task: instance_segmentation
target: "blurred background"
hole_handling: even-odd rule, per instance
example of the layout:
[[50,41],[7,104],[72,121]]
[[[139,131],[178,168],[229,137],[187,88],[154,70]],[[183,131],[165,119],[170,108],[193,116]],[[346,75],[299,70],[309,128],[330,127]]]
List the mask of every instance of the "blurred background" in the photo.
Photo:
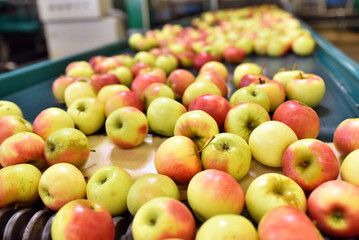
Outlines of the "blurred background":
[[280,0],[276,1],[236,0],[0,0],[0,73],[11,71],[20,67],[44,60],[58,58],[89,49],[114,42],[126,37],[133,31],[146,30],[157,27],[182,17],[198,15],[205,11],[227,8],[245,7],[249,5],[270,4],[275,4],[290,12],[305,22],[318,32],[321,36],[331,42],[359,64],[359,0]]

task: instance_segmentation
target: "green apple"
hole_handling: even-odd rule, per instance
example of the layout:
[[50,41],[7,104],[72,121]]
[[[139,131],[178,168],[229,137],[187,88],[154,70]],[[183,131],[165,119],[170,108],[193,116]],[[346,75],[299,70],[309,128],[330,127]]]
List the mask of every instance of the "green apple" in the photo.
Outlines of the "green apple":
[[95,97],[97,96],[95,90],[90,84],[86,82],[79,81],[71,84],[65,89],[64,95],[65,103],[67,108],[77,99],[83,97]]
[[84,177],[82,173],[78,168],[71,164],[67,163],[59,163],[51,166],[44,171],[40,179],[38,187],[39,196],[46,207],[54,211],[58,211],[62,206],[71,201],[77,199],[84,199],[86,196],[86,182]]
[[177,100],[181,100],[184,92],[187,87],[194,82],[195,82],[195,78],[193,74],[189,71],[185,69],[176,69],[170,73],[167,79],[167,83],[168,85],[173,91]]
[[6,115],[0,117],[0,144],[6,139],[16,133],[21,132],[32,132],[33,130],[32,124],[26,120],[24,118],[17,115]]
[[101,88],[97,95],[97,98],[104,104],[106,104],[107,100],[116,93],[122,91],[130,91],[130,90],[126,85],[120,84],[114,84],[112,85],[108,85]]
[[116,110],[109,115],[105,123],[105,127],[107,135],[112,142],[116,145],[121,148],[132,148],[142,143],[147,135],[149,128],[147,120],[145,114],[136,108],[132,107],[123,107]]
[[234,133],[241,137],[247,142],[248,142],[250,136],[254,129],[266,121],[270,121],[270,117],[267,111],[260,105],[256,103],[250,102],[245,102],[236,105],[229,110],[227,114],[225,119],[224,126],[225,132]]
[[210,218],[201,225],[198,230],[196,236],[196,240],[207,240],[230,239],[238,239],[257,240],[258,236],[257,231],[253,223],[243,216],[234,214],[220,214]]
[[144,109],[144,104],[140,97],[133,91],[119,91],[112,95],[106,102],[105,106],[104,107],[104,111],[107,118],[110,114],[116,110],[123,107],[132,107],[136,108],[142,112],[146,109]]
[[283,70],[285,71],[280,71],[276,73],[273,77],[273,80],[275,80],[279,82],[283,85],[284,88],[286,88],[288,82],[292,81],[293,80],[299,76],[300,74],[304,74],[305,73],[301,70]]
[[74,76],[83,77],[92,77],[94,74],[94,72],[91,66],[88,62],[84,61],[75,61],[77,62],[72,62],[66,66],[66,76],[70,76],[70,77]]
[[121,54],[113,56],[115,57],[126,67],[130,69],[132,68],[132,67],[135,63],[135,61],[133,57],[129,54],[125,53],[126,54]]
[[34,133],[30,132],[20,132],[11,136],[4,140],[0,146],[0,162],[3,167],[24,163],[32,164],[41,170],[47,164],[44,155],[44,151],[45,141],[38,135]]
[[23,115],[22,111],[19,106],[15,103],[11,101],[4,100],[0,100],[0,118],[1,116],[10,115],[16,115],[22,117],[23,117]]
[[16,165],[5,167],[0,170],[0,196],[2,196],[0,199],[0,208],[11,206],[16,208],[21,207],[26,207],[31,205],[37,201],[39,197],[38,192],[38,186],[41,175],[40,170],[34,166],[30,164],[16,164]]
[[191,180],[188,185],[187,192],[187,199],[190,206],[197,218],[202,222],[218,214],[239,214],[243,211],[245,198],[243,190],[241,186],[232,176],[225,172],[214,169],[207,169],[209,170],[204,170],[196,174]]
[[340,175],[343,180],[348,182],[359,187],[359,180],[357,176],[358,176],[359,170],[359,149],[357,149],[348,154],[344,159],[341,166],[340,171]]
[[171,98],[163,97],[159,97],[152,101],[147,110],[146,114],[149,126],[151,130],[158,134],[169,137],[174,135],[174,131],[175,125],[179,117],[183,114],[187,112],[186,108],[179,102]]
[[146,88],[143,93],[143,99],[145,106],[146,110],[154,99],[161,97],[165,97],[173,99],[175,98],[173,90],[167,85],[163,83],[153,83],[146,87]]
[[201,149],[206,143],[208,141],[215,135],[219,133],[219,129],[217,123],[214,118],[209,115],[209,114],[202,110],[193,110],[182,114],[177,120],[174,129],[174,136],[182,135],[180,136],[186,136],[193,140],[198,148]]
[[235,68],[233,75],[233,79],[235,87],[238,88],[240,80],[244,75],[249,74],[260,75],[262,71],[261,67],[254,63],[242,63]]
[[182,96],[182,104],[187,108],[188,108],[192,101],[199,96],[206,94],[213,94],[217,95],[222,96],[222,93],[218,86],[210,81],[196,81],[192,83],[185,89],[185,90]]
[[118,67],[117,67],[108,71],[108,74],[115,74],[118,78],[120,83],[128,87],[130,87],[133,79],[133,75],[130,69],[131,68],[129,68],[125,66],[120,66]]
[[179,190],[176,184],[172,179],[165,175],[161,174],[148,173],[137,179],[131,187],[127,195],[127,206],[130,213],[131,213],[134,217],[140,207],[147,202],[152,199],[158,197],[168,197],[180,200],[180,195]]
[[250,184],[246,192],[245,199],[247,209],[250,215],[255,222],[259,223],[263,216],[271,210],[277,207],[281,206],[290,205],[294,206],[298,208],[305,213],[307,206],[307,200],[304,192],[300,186],[293,180],[281,174],[277,173],[265,173],[254,179]]
[[146,51],[138,51],[134,56],[135,63],[136,62],[141,62],[145,63],[149,66],[151,67],[155,66],[156,58],[153,54]]
[[61,163],[63,162],[72,164],[79,168],[83,167],[87,162],[89,157],[90,151],[89,143],[86,135],[79,130],[72,128],[63,128],[54,132],[46,139],[45,143],[45,147],[44,151],[45,157],[49,165],[53,165],[57,163]]
[[263,123],[253,130],[250,136],[248,141],[253,157],[259,162],[267,166],[272,167],[282,167],[282,159],[284,152],[290,144],[298,140],[298,139],[295,133],[290,127],[285,124],[281,122],[272,120]]
[[112,216],[122,215],[127,209],[127,196],[130,189],[134,181],[131,176],[127,171],[122,168],[112,165],[109,166],[105,166],[98,169],[94,173],[90,178],[87,183],[86,190],[87,199],[103,206],[109,211]]
[[247,86],[236,90],[232,95],[230,99],[230,103],[232,107],[240,103],[247,102],[252,102],[256,103],[260,105],[268,112],[269,112],[270,106],[270,101],[267,94],[263,91],[253,86]]
[[228,76],[228,71],[226,67],[223,63],[216,61],[212,61],[205,63],[201,68],[198,74],[200,75],[201,74],[205,72],[211,72],[211,71],[215,72],[221,76],[225,82],[227,82]]
[[83,97],[76,100],[71,104],[67,110],[73,121],[76,127],[86,135],[90,135],[96,133],[100,129],[101,129],[105,122],[105,113],[104,106],[102,102],[96,98],[88,97]]
[[115,239],[116,231],[112,217],[108,211],[102,206],[86,199],[77,199],[65,204],[56,214],[51,225],[51,239],[56,240],[62,240],[71,238],[76,239],[96,240],[100,239],[107,240],[111,240]]
[[231,133],[220,133],[217,135],[215,135],[214,139],[205,147],[203,149],[201,153],[201,159],[204,169],[215,169],[223,171],[228,173],[237,181],[243,178],[248,172],[250,168],[252,158],[250,149],[246,141],[242,138],[235,134]]
[[283,56],[289,51],[291,47],[291,43],[290,39],[284,36],[275,36],[277,37],[272,37],[269,41],[267,45],[267,55],[271,57],[279,57]]
[[183,185],[188,184],[192,177],[196,174],[202,170],[201,162],[198,150],[195,143],[189,138],[184,136],[174,136],[167,139],[160,145],[155,153],[154,162],[156,170],[159,174],[165,175],[171,178],[176,184]]
[[174,55],[170,54],[162,54],[156,58],[155,65],[157,67],[163,69],[166,73],[168,75],[178,67],[178,61]]
[[242,48],[245,52],[246,56],[250,55],[251,53],[252,55],[253,49],[253,39],[247,37],[243,37],[241,38],[234,43],[235,47]]
[[45,109],[38,114],[35,119],[33,123],[33,131],[40,136],[45,140],[46,140],[49,135],[55,131],[62,128],[74,128],[75,126],[74,122],[70,114],[64,110],[60,108],[56,107],[51,107]]
[[296,54],[300,55],[301,56],[306,56],[310,55],[314,52],[316,45],[315,41],[311,36],[303,35],[305,36],[301,36],[294,40],[292,46],[292,51]]
[[191,212],[185,204],[175,199],[167,197],[157,197],[147,202],[139,209],[134,218],[132,224],[132,234],[134,239],[139,240],[152,240],[164,238],[169,239],[194,239],[196,232],[196,225],[195,220]]

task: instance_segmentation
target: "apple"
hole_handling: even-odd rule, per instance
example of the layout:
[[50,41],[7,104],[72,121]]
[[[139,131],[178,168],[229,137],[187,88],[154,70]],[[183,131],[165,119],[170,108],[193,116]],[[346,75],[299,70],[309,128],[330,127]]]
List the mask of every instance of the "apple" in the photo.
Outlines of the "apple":
[[[286,205],[277,207],[271,210],[264,215],[258,225],[258,231],[259,239],[268,240],[284,240],[288,239],[303,240],[311,239],[316,240],[322,240],[323,238],[320,233],[312,222],[310,218],[302,211],[296,207],[290,205]],[[296,233],[300,230],[300,234]]]
[[308,197],[308,213],[312,220],[316,222],[316,224],[320,231],[329,236],[339,238],[354,238],[359,236],[359,228],[357,227],[359,222],[359,210],[358,206],[359,196],[359,188],[353,184],[340,180],[333,180],[324,183],[317,187]]
[[197,219],[202,222],[216,215],[223,214],[239,214],[243,211],[245,198],[243,190],[239,183],[230,175],[228,173],[214,169],[207,169],[209,170],[204,170],[196,174],[191,180],[188,185],[187,192],[187,199],[189,204]]
[[84,177],[82,173],[78,168],[71,164],[67,163],[59,163],[51,166],[44,171],[39,181],[38,189],[39,195],[42,201],[46,207],[54,211],[58,211],[62,206],[71,201],[77,199],[84,199],[86,196],[86,182]]
[[64,110],[60,108],[56,107],[51,107],[43,110],[37,115],[33,122],[33,131],[40,136],[45,140],[46,140],[49,135],[55,131],[62,128],[74,128],[75,124],[70,114]]
[[248,187],[246,193],[245,197],[246,207],[250,215],[255,222],[259,223],[263,216],[272,210],[278,207],[282,206],[291,205],[298,208],[305,214],[307,207],[307,200],[304,192],[298,184],[290,178],[278,173],[266,173],[259,176],[252,181]]
[[196,174],[202,170],[201,162],[197,146],[190,138],[183,136],[174,136],[165,140],[158,148],[155,154],[154,161],[155,166],[157,173],[165,175],[171,178],[176,184],[183,185],[188,184],[192,177]]
[[163,83],[153,83],[147,87],[146,88],[143,93],[143,100],[145,105],[145,109],[149,109],[148,108],[152,101],[160,97],[165,97],[173,99],[175,98],[174,93],[171,88],[167,85]]
[[262,71],[261,67],[254,63],[242,63],[235,68],[233,75],[233,81],[236,88],[239,88],[239,83],[244,75],[248,74],[259,75],[260,75]]
[[316,139],[301,139],[288,146],[283,155],[282,160],[282,169],[284,174],[292,179],[300,185],[305,192],[310,192],[324,182],[337,179],[340,169],[339,162],[333,150],[325,143]]
[[310,107],[296,100],[288,100],[279,105],[275,111],[272,118],[273,120],[283,122],[293,130],[297,134],[298,139],[311,138],[317,138],[319,134],[320,130],[320,120],[318,114]]
[[134,181],[131,176],[127,171],[122,168],[112,165],[106,166],[100,168],[95,171],[88,181],[86,187],[86,191],[87,199],[95,203],[99,204],[107,209],[112,216],[122,215],[127,209],[127,195]]
[[178,67],[178,61],[174,55],[170,54],[162,54],[156,58],[155,65],[155,66],[164,70],[167,75],[168,75]]
[[259,82],[255,82],[250,85],[260,89],[266,93],[270,101],[270,107],[269,112],[274,112],[278,106],[284,102],[286,98],[286,91],[282,84],[274,80],[267,80],[260,78],[259,77]]
[[222,96],[222,93],[218,86],[210,81],[195,81],[187,87],[183,94],[182,98],[182,102],[185,107],[188,108],[193,100],[198,97],[205,94],[212,94]]
[[227,99],[225,97],[213,94],[204,94],[194,99],[191,103],[188,108],[188,111],[197,110],[202,110],[209,114],[210,116],[214,118],[217,123],[220,132],[224,131],[224,123],[226,116],[228,112],[231,108],[231,106]]
[[142,143],[147,135],[149,128],[148,124],[147,119],[144,113],[136,108],[132,107],[123,107],[116,110],[110,114],[106,120],[105,124],[105,128],[107,135],[112,142],[117,146],[121,148],[132,148]]
[[246,141],[242,138],[235,134],[231,133],[218,133],[214,138],[209,144],[204,147],[201,153],[201,158],[202,164],[204,169],[215,169],[223,171],[229,174],[237,181],[241,180],[248,172],[250,168],[252,157],[250,149]]
[[285,36],[275,36],[277,37],[273,37],[268,41],[267,48],[267,55],[271,57],[280,57],[285,55],[291,48],[291,42],[289,38]]
[[180,195],[179,190],[176,184],[172,179],[165,175],[161,174],[147,173],[135,181],[128,192],[127,197],[127,206],[130,213],[134,216],[143,204],[154,198],[159,197],[167,197],[175,199],[180,201]]
[[71,77],[75,76],[80,77],[91,77],[94,73],[94,71],[89,63],[85,61],[74,61],[76,62],[72,62],[67,65],[65,70],[66,76],[70,76]]
[[336,149],[342,156],[346,156],[353,151],[357,149],[359,149],[359,118],[349,118],[344,120],[336,127],[333,138],[333,142]]
[[96,92],[94,88],[88,83],[80,81],[78,81],[69,85],[65,90],[64,95],[65,103],[67,108],[77,99],[81,98],[82,97],[96,97]]
[[135,77],[139,74],[138,73],[143,69],[150,68],[152,67],[147,64],[143,62],[138,62],[134,64],[131,69],[131,72],[134,78]]
[[6,115],[0,117],[0,144],[6,139],[11,136],[19,132],[32,132],[33,130],[32,124],[26,120],[24,118],[17,115]]
[[88,62],[93,69],[95,68],[97,64],[101,62],[103,60],[107,58],[106,56],[102,55],[94,55],[96,56],[92,56],[89,60]]
[[74,165],[79,168],[83,167],[87,162],[89,157],[90,151],[88,140],[85,134],[79,130],[72,128],[63,128],[56,131],[49,135],[45,142],[44,154],[47,161],[49,165],[53,165],[57,163],[70,163]]
[[30,132],[20,132],[11,136],[4,140],[0,146],[0,162],[3,167],[24,163],[32,164],[41,170],[46,165],[46,161],[44,155],[44,151],[45,141],[38,135],[34,133]]
[[155,65],[156,59],[155,55],[147,51],[138,51],[134,56],[135,63],[136,62],[142,62],[148,65],[149,66],[153,67]]
[[225,79],[224,79],[217,73],[213,71],[212,72],[208,71],[209,72],[204,72],[200,74],[196,77],[196,81],[209,81],[215,84],[220,90],[223,97],[227,97],[228,91],[227,85]]
[[97,63],[93,68],[95,73],[102,74],[108,73],[110,70],[118,67],[123,65],[118,58],[114,57],[106,57]]
[[6,167],[0,169],[0,208],[12,206],[16,209],[20,207],[26,207],[30,206],[37,201],[39,197],[38,192],[38,186],[41,175],[40,170],[36,167],[30,164],[22,163]]
[[210,218],[201,225],[198,230],[196,236],[196,240],[207,240],[230,239],[238,239],[257,240],[258,236],[257,231],[254,225],[248,219],[243,216],[234,214],[220,214]]
[[56,240],[72,238],[80,240],[94,240],[96,239],[111,240],[115,238],[115,226],[112,218],[109,212],[102,206],[86,199],[77,199],[65,204],[56,214],[51,225],[51,239]]
[[133,79],[133,75],[129,67],[124,66],[121,66],[114,68],[107,72],[107,74],[113,74],[117,76],[119,83],[124,85],[128,87],[130,87]]
[[107,73],[105,74],[94,74],[90,79],[88,83],[93,87],[96,93],[103,87],[107,85],[115,84],[119,84],[120,82],[118,77],[117,76],[117,75],[111,73]]
[[253,49],[256,54],[261,56],[262,55],[266,55],[267,53],[268,39],[260,37],[259,37],[255,39],[254,38],[253,45]]
[[301,70],[283,70],[278,72],[273,76],[273,80],[275,80],[279,82],[283,85],[284,88],[286,88],[288,82],[289,82],[293,80],[299,76],[301,74],[306,74]]
[[233,107],[239,103],[250,102],[256,103],[260,105],[268,112],[269,112],[270,106],[270,101],[267,94],[262,90],[253,86],[248,86],[237,89],[233,94],[232,94],[229,101],[232,108]]
[[226,46],[226,47],[224,50],[224,58],[226,62],[231,63],[237,63],[237,64],[242,62],[246,56],[245,50],[239,47],[228,45],[230,46]]
[[178,65],[181,67],[186,68],[191,68],[193,66],[194,62],[195,54],[193,50],[189,49],[188,49],[183,52],[176,54],[176,57],[178,61]]
[[135,60],[130,54],[126,53],[121,53],[123,54],[115,55],[113,56],[118,59],[123,65],[124,66],[130,69],[131,69],[134,64],[135,64]]
[[64,76],[60,76],[53,81],[52,86],[52,92],[56,100],[60,103],[64,103],[64,93],[66,88],[72,83],[76,81],[76,77]]
[[340,169],[340,173],[341,179],[355,185],[359,188],[359,180],[357,176],[358,176],[359,170],[359,163],[358,165],[359,159],[359,149],[353,151],[346,156],[343,161]]
[[323,98],[325,94],[325,90],[326,88],[324,80],[318,75],[312,74],[306,73],[308,74],[300,74],[299,77],[287,83],[286,90],[286,94],[288,99],[300,101],[313,108],[319,105]]
[[235,47],[243,49],[246,55],[248,55],[252,54],[253,50],[253,40],[251,36],[245,36],[241,38],[240,38],[234,43]]
[[153,83],[165,83],[162,79],[157,76],[149,74],[143,74],[136,76],[131,85],[131,91],[135,92],[141,99],[143,94],[143,93],[146,88]]
[[180,100],[182,97],[184,92],[188,86],[194,82],[195,82],[195,78],[193,74],[189,71],[185,69],[176,69],[170,73],[167,79],[167,84],[173,91],[177,100]]
[[73,121],[76,127],[86,135],[90,135],[95,133],[102,128],[105,122],[105,111],[104,106],[102,102],[96,98],[87,97],[83,97],[76,100],[71,104],[67,110]]
[[179,117],[188,110],[179,102],[173,99],[166,97],[160,97],[153,100],[149,106],[146,114],[149,126],[151,130],[158,134],[169,137],[174,135],[174,131],[175,125]]
[[122,84],[112,84],[114,85],[109,85],[105,86],[99,91],[97,95],[97,99],[98,99],[104,104],[106,104],[107,100],[116,93],[122,91],[130,91],[130,90],[126,85]]
[[253,157],[259,162],[267,166],[272,167],[282,167],[282,158],[285,151],[289,145],[298,140],[297,136],[293,130],[282,122],[271,120],[261,124],[253,130],[250,136],[248,141]]
[[111,96],[106,102],[105,106],[104,107],[104,111],[107,118],[110,114],[116,110],[123,107],[134,107],[141,111],[142,113],[144,110],[144,104],[140,97],[134,92],[132,91],[119,91]]
[[260,105],[256,103],[245,102],[236,105],[229,110],[226,116],[224,124],[224,128],[225,132],[234,133],[241,137],[247,142],[248,142],[250,136],[254,129],[263,123],[271,120],[269,115],[267,111]]
[[16,115],[22,117],[23,117],[23,115],[22,111],[19,106],[15,103],[11,101],[4,100],[0,100],[0,118],[1,116],[10,115]]
[[219,129],[217,123],[214,118],[209,115],[209,114],[202,110],[193,110],[182,114],[177,120],[174,129],[174,136],[182,135],[180,136],[186,136],[193,140],[198,148],[201,149],[206,143],[208,141],[215,135],[219,133]]
[[145,68],[140,70],[137,75],[146,74],[147,74],[159,77],[162,81],[164,84],[167,80],[167,76],[166,72],[162,69],[157,67],[153,67],[149,68]]
[[214,56],[210,53],[205,51],[206,52],[200,52],[195,55],[193,64],[194,68],[198,71],[201,69],[203,65],[209,62],[214,61],[216,60]]
[[228,71],[226,67],[223,63],[216,61],[211,61],[206,63],[205,63],[201,68],[198,74],[200,75],[201,74],[205,72],[215,72],[221,76],[225,81],[226,82],[227,82],[228,76]]
[[196,232],[196,225],[195,220],[191,212],[185,204],[175,199],[167,197],[157,197],[147,202],[139,209],[134,217],[132,224],[132,232],[133,238],[138,240],[167,239],[194,239]]
[[316,45],[315,40],[310,36],[301,36],[299,37],[293,41],[292,47],[292,51],[296,54],[302,56],[306,56],[310,55],[314,52]]

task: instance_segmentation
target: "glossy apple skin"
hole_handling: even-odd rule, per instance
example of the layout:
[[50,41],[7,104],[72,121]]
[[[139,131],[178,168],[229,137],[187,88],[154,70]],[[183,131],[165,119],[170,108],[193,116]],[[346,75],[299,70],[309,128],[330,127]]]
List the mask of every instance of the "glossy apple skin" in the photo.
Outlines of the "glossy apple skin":
[[229,46],[225,48],[224,53],[224,58],[226,62],[233,63],[237,63],[237,64],[243,61],[246,55],[245,51],[241,48],[233,46]]
[[359,222],[359,188],[354,185],[341,180],[333,180],[324,183],[318,187],[309,195],[308,202],[308,212],[311,219],[315,221],[320,231],[332,237],[348,238],[353,237],[359,237],[359,230],[358,226]]
[[63,206],[56,214],[51,227],[51,236],[53,240],[73,239],[84,240],[93,240],[97,239],[112,240],[115,236],[115,227],[111,216],[105,208],[86,199],[78,199],[70,202]]
[[134,64],[131,69],[131,74],[132,72],[133,77],[136,77],[138,74],[142,69],[151,68],[151,66],[143,62],[138,62]]
[[339,161],[331,148],[325,143],[316,139],[302,139],[291,144],[284,152],[282,160],[282,169],[284,174],[298,183],[304,191],[309,192],[313,191],[317,187],[324,182],[337,179],[340,169]]
[[122,107],[112,112],[106,120],[105,125],[107,135],[111,140],[114,144],[121,148],[132,148],[137,146],[142,143],[147,135],[149,129],[147,119],[143,112],[133,107]]
[[95,90],[97,92],[103,87],[107,85],[115,84],[119,84],[120,82],[117,76],[114,74],[108,73],[110,74],[94,74],[91,78],[89,82],[89,83]]
[[56,78],[52,84],[52,93],[59,103],[63,103],[64,101],[64,93],[67,86],[76,81],[76,77],[65,76],[61,76],[57,78]]
[[0,144],[6,139],[11,136],[19,132],[24,132],[24,131],[28,132],[32,132],[33,131],[33,127],[30,122],[29,122],[22,117],[15,115],[6,115],[0,117]]
[[205,63],[201,68],[198,74],[201,74],[205,72],[215,72],[220,75],[225,82],[227,82],[228,78],[228,71],[224,64],[220,62],[216,61],[212,61]]
[[248,142],[250,136],[254,129],[263,123],[270,120],[270,116],[266,110],[260,105],[256,103],[240,103],[230,109],[227,114],[225,120],[224,126],[225,132],[235,133],[241,137],[247,142]]
[[198,230],[196,236],[196,240],[207,240],[230,239],[238,239],[257,240],[258,236],[257,231],[254,225],[246,218],[240,215],[232,214],[221,214],[212,217],[202,224]]
[[238,182],[233,177],[227,173],[219,170],[210,169],[208,170],[204,170],[194,176],[189,183],[187,190],[187,200],[197,218],[202,222],[203,222],[213,216],[220,214],[240,214],[244,207],[244,193],[242,188]]
[[317,138],[319,134],[320,130],[320,120],[318,115],[315,110],[304,104],[296,100],[288,100],[278,106],[273,115],[272,119],[278,121],[282,122],[289,126],[297,135],[298,139],[311,138]]
[[148,74],[142,74],[135,77],[131,85],[131,91],[135,92],[141,99],[143,94],[143,93],[146,88],[153,83],[166,83],[162,79],[157,76],[152,75]]
[[351,152],[357,149],[359,149],[359,118],[350,118],[342,121],[337,127],[334,133],[333,140],[334,145],[337,150],[341,155],[345,156],[349,154]]
[[[188,184],[192,177],[196,174],[202,170],[200,158],[196,145],[190,138],[183,136],[174,136],[167,139],[160,145],[155,154],[154,163],[155,163],[155,167],[158,173],[166,175],[178,184],[183,185]],[[182,151],[178,151],[179,148]]]
[[185,69],[177,69],[170,73],[170,74],[167,79],[167,85],[169,85],[173,91],[176,99],[181,99],[184,92],[187,87],[195,81],[195,78],[192,73]]
[[46,140],[49,135],[55,131],[62,128],[74,128],[75,126],[74,122],[69,113],[68,113],[64,110],[60,108],[55,107],[51,107],[46,109],[45,109],[38,114],[33,122],[33,131],[40,136],[45,140]]
[[4,100],[0,100],[0,118],[1,116],[12,115],[16,115],[22,117],[23,117],[23,113],[20,107],[15,103],[11,101]]
[[122,91],[130,91],[130,90],[126,85],[120,84],[116,84],[112,85],[108,85],[104,87],[98,92],[97,97],[101,102],[105,105],[108,99],[116,93]]
[[38,135],[34,133],[30,132],[20,132],[11,136],[5,140],[3,142],[0,146],[0,162],[3,167],[14,165],[22,163],[27,163],[32,164],[38,168],[41,169],[47,165],[44,155],[44,151],[45,141]]
[[345,157],[341,165],[340,173],[342,180],[349,182],[359,187],[359,178],[357,177],[359,172],[359,149],[353,151]]
[[302,77],[297,78],[287,83],[286,90],[286,95],[288,99],[301,101],[310,107],[314,108],[319,105],[323,98],[325,94],[326,88],[324,80],[319,76],[312,74],[303,74]]
[[222,96],[222,93],[218,86],[210,81],[195,81],[187,87],[183,94],[182,99],[182,104],[188,109],[189,106],[193,100],[199,96],[206,94],[213,94],[217,95]]
[[118,58],[114,57],[107,57],[103,59],[100,60],[94,67],[94,72],[100,74],[105,74],[112,69],[123,65]]
[[200,74],[196,77],[196,81],[209,81],[215,84],[220,90],[223,97],[227,97],[228,92],[228,88],[225,79],[222,78],[218,73],[214,72],[207,71]]
[[145,109],[149,109],[148,108],[152,101],[160,97],[165,97],[173,99],[175,99],[174,93],[173,92],[171,88],[167,85],[163,83],[153,83],[147,87],[143,93],[143,100],[145,105]]
[[39,195],[41,199],[45,206],[54,211],[58,211],[62,206],[71,201],[77,199],[84,199],[86,196],[86,182],[84,177],[81,171],[73,165],[68,163],[58,163],[47,168],[43,173],[40,179],[38,189]]
[[107,118],[111,113],[120,108],[125,107],[132,107],[136,108],[143,113],[144,109],[144,104],[140,97],[134,92],[132,91],[119,91],[110,97],[107,101],[105,105],[105,114]]
[[204,64],[208,62],[216,60],[215,59],[215,58],[211,53],[207,52],[199,52],[201,53],[197,53],[194,58],[194,61],[193,65],[196,70],[199,71]]
[[224,129],[224,124],[226,116],[228,112],[231,108],[231,106],[227,99],[222,96],[220,96],[212,94],[204,94],[194,99],[189,106],[188,111],[197,110],[202,110],[206,112],[215,119],[218,125],[219,131],[221,133]]
[[270,79],[262,75],[252,74],[249,73],[244,75],[243,76],[240,80],[238,84],[238,89],[249,86],[250,85],[253,83],[259,83],[259,77],[262,81],[267,82],[270,80]]
[[260,67],[256,64],[252,63],[242,63],[235,68],[233,75],[233,80],[236,88],[239,88],[239,83],[244,75],[247,74],[260,75],[262,71]]
[[279,82],[283,85],[284,88],[286,88],[287,83],[296,78],[300,75],[298,74],[303,74],[305,73],[301,70],[287,70],[285,71],[280,71],[276,73],[273,77],[273,80],[275,80]]
[[188,207],[178,200],[166,197],[157,197],[145,203],[137,212],[132,223],[132,232],[134,239],[142,240],[167,239],[195,239],[196,225],[194,217]]
[[0,208],[9,206],[18,207],[25,207],[30,206],[37,201],[39,197],[38,192],[38,186],[41,175],[40,170],[36,167],[30,164],[16,164],[16,165],[5,167],[0,170]]
[[268,112],[269,112],[270,106],[270,101],[266,93],[263,91],[253,86],[248,86],[240,88],[234,92],[230,98],[230,105],[233,107],[238,104],[240,103],[247,102],[252,102],[256,103],[260,105]]
[[275,208],[281,206],[290,205],[294,206],[298,208],[305,214],[307,207],[307,200],[304,192],[298,184],[290,178],[278,173],[266,173],[259,176],[252,181],[249,186],[246,192],[245,199],[247,209],[250,215],[255,222],[259,223],[261,219],[266,213]]
[[[316,228],[309,217],[302,211],[294,206],[288,205],[278,207],[271,210],[262,218],[258,226],[258,231],[259,239],[264,240],[285,240],[289,239],[296,240],[321,240],[323,239],[320,233]],[[300,230],[302,232],[299,234],[293,234]]]
[[127,195],[127,205],[129,211],[134,217],[140,207],[148,201],[157,197],[169,197],[180,201],[180,195],[179,190],[176,184],[172,179],[165,175],[161,174],[148,173],[137,179],[131,187]]

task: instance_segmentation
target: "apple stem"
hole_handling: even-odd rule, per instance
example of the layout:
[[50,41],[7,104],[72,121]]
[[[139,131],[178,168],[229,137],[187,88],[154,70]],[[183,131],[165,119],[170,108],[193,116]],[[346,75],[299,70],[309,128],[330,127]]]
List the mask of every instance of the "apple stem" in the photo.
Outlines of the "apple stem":
[[214,135],[201,147],[202,148],[197,151],[198,154],[201,153],[202,150],[207,146],[208,146],[208,144],[216,137]]
[[96,152],[96,150],[94,149],[90,149],[90,152]]
[[292,67],[292,70],[295,70],[297,65],[295,62]]
[[300,79],[304,79],[304,77],[300,71],[299,74]]
[[260,84],[264,84],[265,82],[260,76],[259,78],[259,82]]

